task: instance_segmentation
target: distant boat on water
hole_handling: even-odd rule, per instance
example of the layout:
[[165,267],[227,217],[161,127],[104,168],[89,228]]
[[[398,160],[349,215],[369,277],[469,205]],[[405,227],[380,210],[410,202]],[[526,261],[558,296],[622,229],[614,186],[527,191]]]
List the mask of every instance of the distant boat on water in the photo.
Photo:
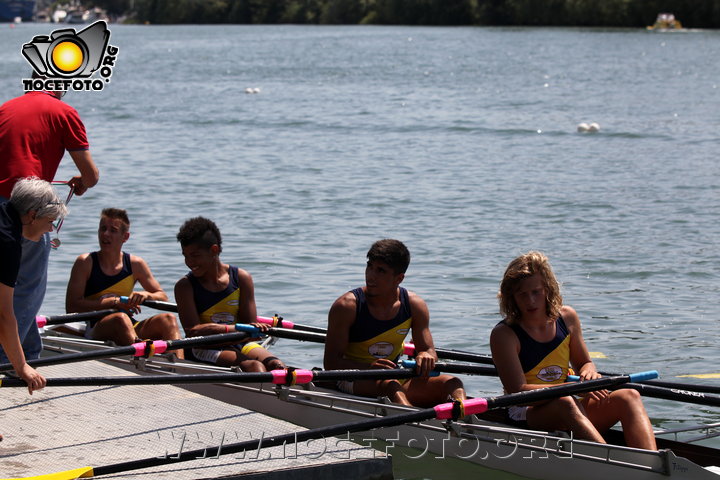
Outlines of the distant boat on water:
[[0,22],[13,22],[18,23],[18,18],[22,21],[32,21],[35,8],[35,0],[0,0]]
[[680,30],[683,28],[681,22],[675,18],[674,13],[660,13],[657,17],[655,23],[651,26],[647,26],[648,31],[649,30],[661,31]]

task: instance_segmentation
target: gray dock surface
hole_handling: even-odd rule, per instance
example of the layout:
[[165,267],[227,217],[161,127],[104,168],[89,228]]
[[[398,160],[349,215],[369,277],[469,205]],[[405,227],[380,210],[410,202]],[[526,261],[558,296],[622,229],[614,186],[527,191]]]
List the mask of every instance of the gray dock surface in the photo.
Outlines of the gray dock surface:
[[[0,388],[0,432],[6,437],[0,444],[0,478],[30,477],[90,466],[96,467],[152,457],[173,456],[179,452],[206,448],[304,430],[301,427],[197,394],[178,387],[161,385],[155,386],[68,387],[49,387],[30,396],[25,388]],[[189,461],[99,477],[145,480],[176,480],[230,478],[293,479],[297,478],[330,479],[340,478],[344,480],[393,478],[391,460],[379,451],[341,439],[330,438],[315,441]],[[125,370],[96,361],[42,368],[38,370],[48,378],[84,376],[124,376],[133,374]]]

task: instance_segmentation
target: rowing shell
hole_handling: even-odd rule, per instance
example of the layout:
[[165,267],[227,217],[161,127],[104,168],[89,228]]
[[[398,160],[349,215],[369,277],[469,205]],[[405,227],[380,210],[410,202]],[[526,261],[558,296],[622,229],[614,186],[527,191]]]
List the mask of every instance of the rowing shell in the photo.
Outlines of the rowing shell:
[[[466,417],[463,421],[447,423],[433,420],[367,432],[353,438],[391,453],[396,465],[428,465],[452,470],[453,474],[472,473],[488,468],[536,479],[576,479],[580,471],[584,479],[606,480],[610,478],[720,480],[720,449],[658,439],[659,452],[612,445],[606,445],[573,439],[564,434],[518,429],[503,423],[503,417],[491,412],[483,415]],[[188,390],[297,424],[307,428],[315,428],[375,417],[407,413],[414,409],[385,401],[349,395],[316,386],[302,387],[280,387],[270,384],[205,384],[182,386]],[[216,367],[188,362],[169,362],[163,355],[148,359],[117,359],[112,362],[141,373],[195,373],[227,371]],[[100,342],[55,336],[48,332],[43,340],[49,352],[74,352],[110,348]]]

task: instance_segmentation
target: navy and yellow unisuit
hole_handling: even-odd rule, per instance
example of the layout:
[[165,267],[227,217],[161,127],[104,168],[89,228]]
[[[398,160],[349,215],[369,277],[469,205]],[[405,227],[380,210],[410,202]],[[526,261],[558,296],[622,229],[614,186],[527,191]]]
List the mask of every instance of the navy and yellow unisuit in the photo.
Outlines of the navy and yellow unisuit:
[[400,300],[401,304],[398,313],[393,319],[385,321],[379,320],[372,316],[369,310],[363,288],[357,288],[352,291],[356,298],[356,318],[349,332],[349,344],[344,356],[348,359],[360,362],[371,363],[380,358],[388,358],[394,361],[399,357],[402,352],[404,340],[410,330],[412,319],[407,289],[399,287]]
[[109,295],[114,296],[128,296],[132,294],[136,279],[132,273],[132,268],[130,258],[130,254],[123,252],[122,257],[123,266],[119,273],[115,275],[107,275],[102,271],[99,260],[98,252],[91,252],[92,266],[92,270],[86,284],[84,295],[85,299],[100,299]]
[[507,325],[514,331],[520,342],[519,358],[528,384],[555,384],[564,383],[568,374],[570,359],[570,342],[571,336],[563,319],[560,315],[556,320],[556,335],[551,341],[543,343],[537,341],[530,337],[520,325],[509,325],[503,321]]
[[203,287],[197,279],[190,272],[186,276],[191,284],[193,291],[193,296],[201,324],[202,323],[234,324],[238,320],[240,291],[237,267],[229,266],[229,281],[227,286],[224,290],[217,292],[209,291]]

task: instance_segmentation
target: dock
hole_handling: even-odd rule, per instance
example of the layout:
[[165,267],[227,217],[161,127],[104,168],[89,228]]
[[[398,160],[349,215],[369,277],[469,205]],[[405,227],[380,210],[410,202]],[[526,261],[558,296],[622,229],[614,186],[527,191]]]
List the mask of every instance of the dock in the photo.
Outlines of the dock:
[[[0,432],[5,438],[0,444],[0,478],[19,478],[43,475],[89,466],[96,467],[153,457],[171,457],[191,450],[209,448],[280,434],[302,431],[301,427],[174,386],[49,387],[30,396],[25,388],[0,388]],[[356,480],[393,478],[391,458],[367,445],[357,444],[341,437],[317,440],[187,461],[98,477],[140,480],[259,479],[267,480],[300,478]],[[48,378],[87,376],[122,376],[133,375],[126,370],[97,361],[42,367],[38,370]]]

